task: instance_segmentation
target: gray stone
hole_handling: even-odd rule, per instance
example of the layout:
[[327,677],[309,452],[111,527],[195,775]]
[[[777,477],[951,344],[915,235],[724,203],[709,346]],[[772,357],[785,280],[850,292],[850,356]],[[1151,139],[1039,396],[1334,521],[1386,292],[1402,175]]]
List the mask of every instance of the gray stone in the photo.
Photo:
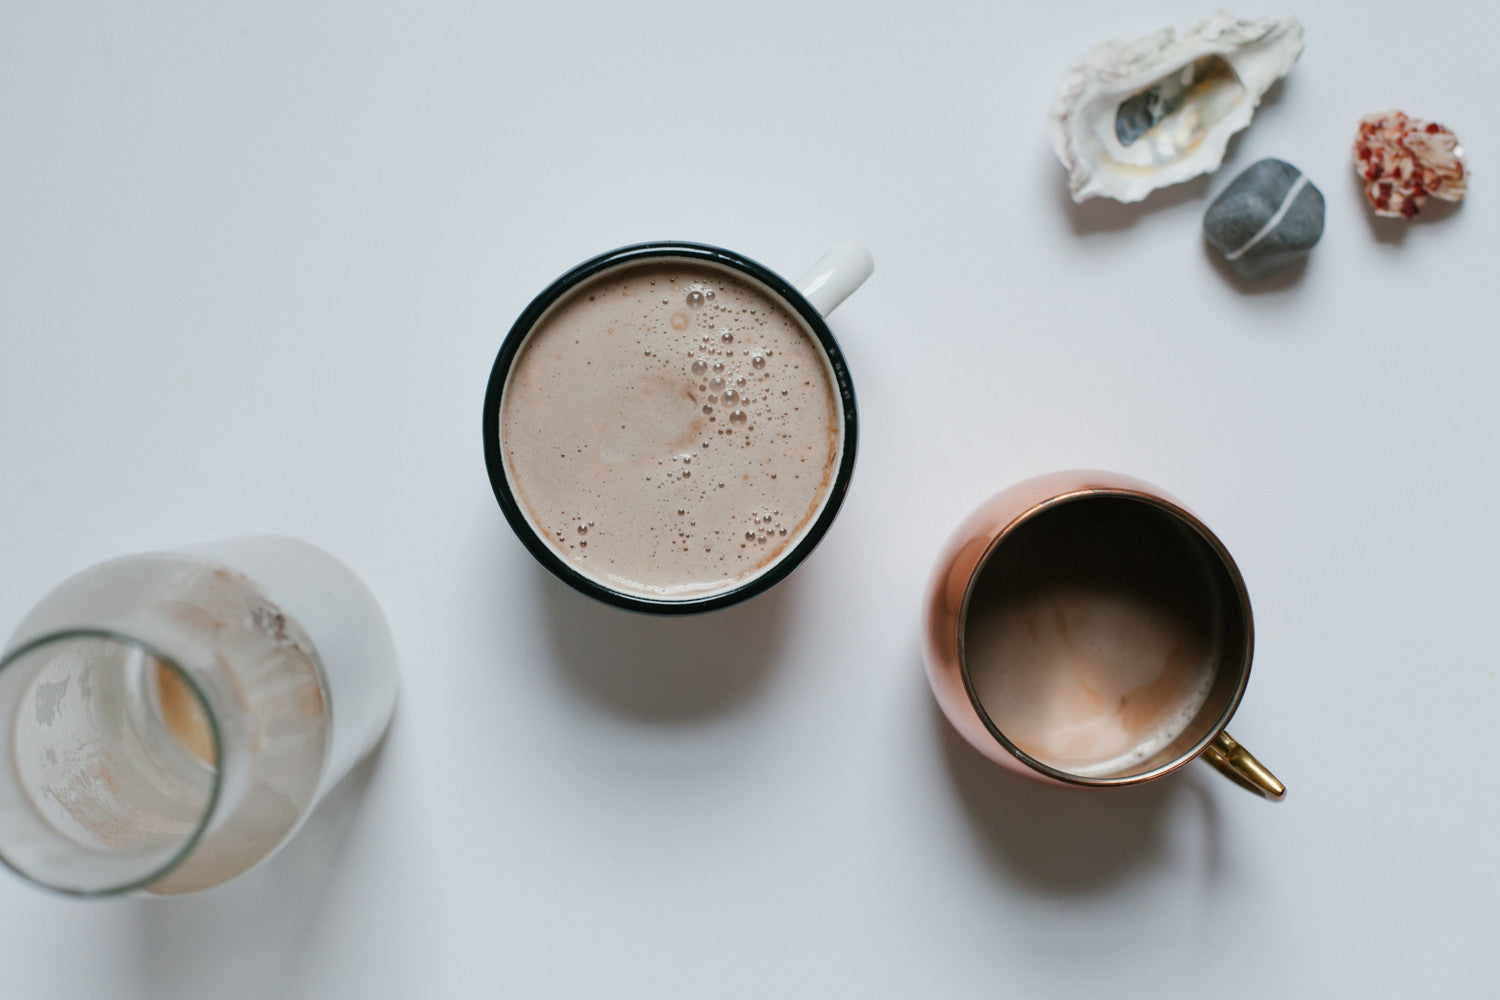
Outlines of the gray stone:
[[1297,168],[1281,160],[1267,158],[1252,165],[1238,175],[1207,209],[1203,222],[1205,237],[1240,275],[1250,278],[1262,278],[1300,259],[1320,240],[1324,227],[1324,200],[1320,191]]

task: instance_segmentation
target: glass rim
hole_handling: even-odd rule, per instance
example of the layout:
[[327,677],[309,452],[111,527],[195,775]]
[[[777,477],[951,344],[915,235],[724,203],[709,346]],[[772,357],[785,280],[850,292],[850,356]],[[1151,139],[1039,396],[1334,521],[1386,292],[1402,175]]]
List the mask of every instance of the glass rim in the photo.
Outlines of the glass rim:
[[42,880],[22,869],[6,855],[3,839],[0,839],[0,863],[30,883],[54,892],[74,897],[97,898],[117,896],[143,889],[174,872],[201,842],[218,807],[223,787],[223,736],[219,722],[203,689],[178,660],[147,640],[111,628],[79,626],[51,630],[36,636],[0,655],[0,674],[28,654],[52,644],[78,639],[96,639],[134,648],[167,668],[185,683],[206,718],[215,753],[215,760],[209,794],[195,828],[166,862],[143,877],[129,882],[100,889],[81,889],[58,886]]

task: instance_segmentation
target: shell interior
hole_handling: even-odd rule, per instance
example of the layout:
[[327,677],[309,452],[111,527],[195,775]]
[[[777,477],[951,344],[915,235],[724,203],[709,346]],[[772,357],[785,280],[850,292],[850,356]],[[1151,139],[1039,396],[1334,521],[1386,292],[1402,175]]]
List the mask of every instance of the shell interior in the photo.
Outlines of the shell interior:
[[1089,53],[1063,78],[1051,117],[1053,146],[1070,175],[1070,190],[1075,201],[1105,195],[1123,202],[1139,201],[1153,190],[1212,171],[1221,163],[1230,137],[1248,125],[1265,91],[1291,69],[1302,50],[1302,28],[1292,16],[1243,21],[1222,10],[1201,22],[1179,39],[1169,28],[1149,35],[1110,40]]

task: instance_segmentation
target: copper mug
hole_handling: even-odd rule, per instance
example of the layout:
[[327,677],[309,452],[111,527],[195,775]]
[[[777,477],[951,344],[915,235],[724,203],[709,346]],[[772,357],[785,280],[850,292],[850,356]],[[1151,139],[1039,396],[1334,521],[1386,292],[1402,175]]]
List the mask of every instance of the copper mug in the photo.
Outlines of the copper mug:
[[1080,788],[1131,785],[1159,778],[1201,756],[1239,784],[1275,802],[1285,797],[1285,786],[1225,731],[1250,678],[1253,638],[1251,607],[1241,574],[1221,541],[1181,503],[1146,483],[1113,472],[1073,471],[1047,474],[1015,485],[991,498],[962,523],[941,555],[925,601],[924,648],[928,676],[937,701],[957,731],[986,756],[1012,771],[1051,784]]

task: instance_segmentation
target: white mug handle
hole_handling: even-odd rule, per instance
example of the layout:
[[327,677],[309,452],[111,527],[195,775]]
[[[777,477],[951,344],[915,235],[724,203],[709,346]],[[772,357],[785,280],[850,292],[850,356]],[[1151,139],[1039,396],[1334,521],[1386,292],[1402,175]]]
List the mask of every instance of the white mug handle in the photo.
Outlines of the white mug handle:
[[873,272],[873,258],[865,247],[853,241],[841,241],[829,249],[796,283],[797,289],[821,315],[826,316],[867,280]]

